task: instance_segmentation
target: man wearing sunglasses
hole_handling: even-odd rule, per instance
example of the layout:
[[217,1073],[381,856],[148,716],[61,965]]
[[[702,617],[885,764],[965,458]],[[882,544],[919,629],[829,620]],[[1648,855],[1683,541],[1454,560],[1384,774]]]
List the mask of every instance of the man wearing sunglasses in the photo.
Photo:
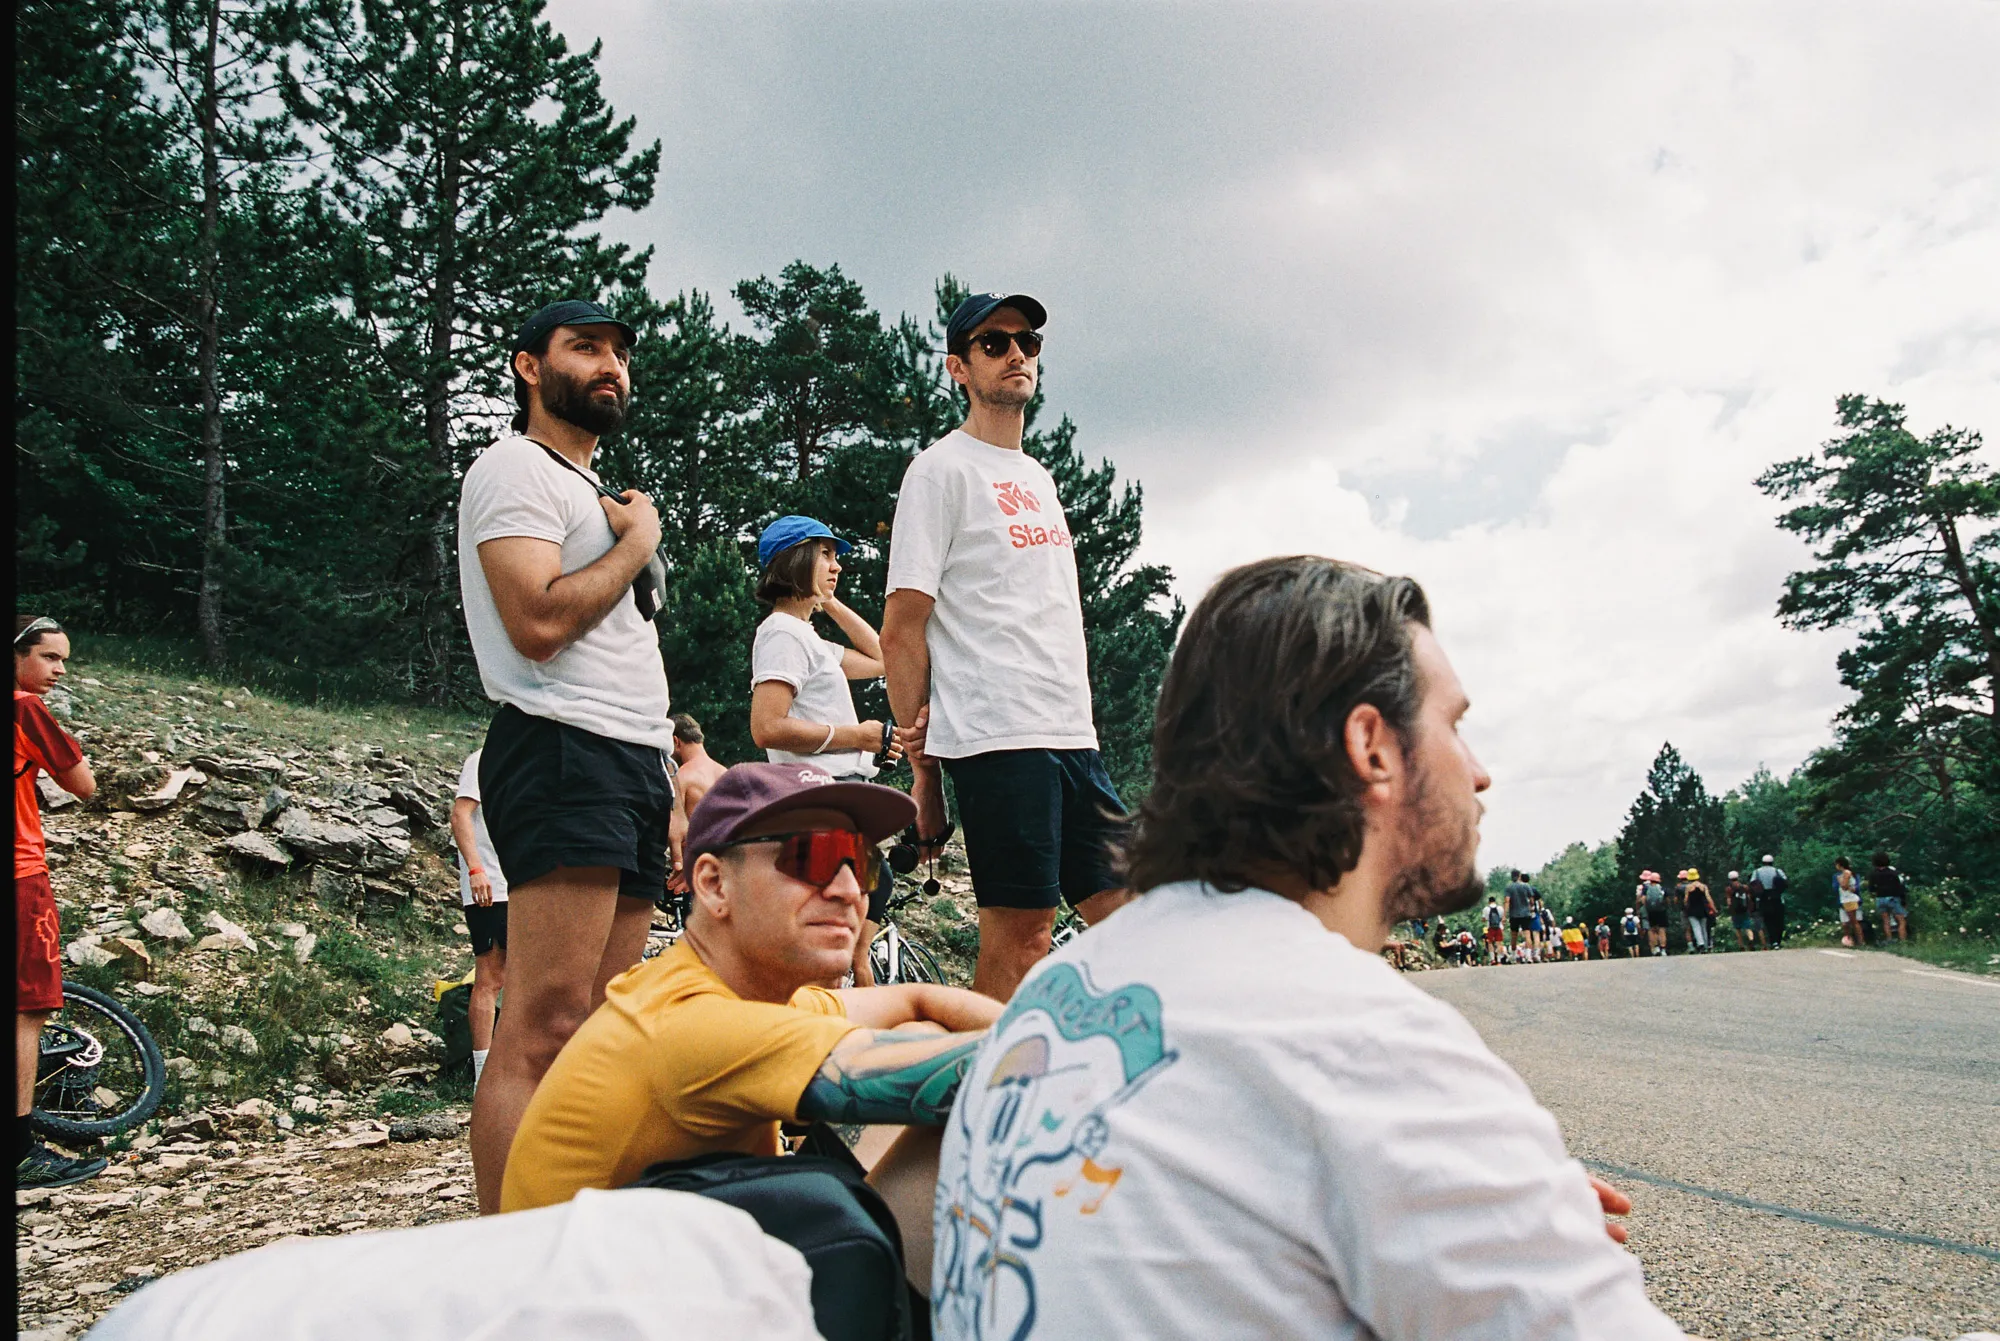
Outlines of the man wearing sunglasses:
[[1052,477],[1022,450],[1026,408],[1035,393],[1046,310],[1028,295],[987,293],[966,298],[947,323],[947,372],[967,393],[965,423],[918,456],[903,478],[892,535],[882,639],[890,704],[896,720],[922,728],[909,751],[922,837],[939,836],[946,826],[940,762],[954,782],[979,914],[980,949],[973,987],[1003,1001],[1049,948],[1058,903],[1067,898],[1087,922],[1100,921],[1125,899],[1109,855],[1125,813],[1098,756],[1072,537]]
[[548,1071],[523,1117],[506,1166],[501,1209],[512,1211],[566,1201],[581,1189],[622,1187],[652,1163],[720,1151],[774,1155],[783,1121],[941,1125],[948,1114],[963,1065],[1001,1008],[991,999],[959,989],[915,984],[831,991],[850,966],[864,910],[881,861],[875,845],[911,822],[915,805],[896,790],[867,783],[839,783],[809,764],[741,764],[724,772],[693,815],[685,847],[693,897],[685,933],[673,948],[612,980],[603,1006],[579,1029]]

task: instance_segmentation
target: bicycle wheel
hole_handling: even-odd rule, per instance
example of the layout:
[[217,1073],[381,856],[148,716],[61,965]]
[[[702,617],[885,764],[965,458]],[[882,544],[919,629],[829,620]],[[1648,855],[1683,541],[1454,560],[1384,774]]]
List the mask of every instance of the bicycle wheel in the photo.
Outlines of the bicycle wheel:
[[899,983],[925,983],[943,986],[946,981],[935,959],[927,949],[900,932],[899,927],[893,940],[894,959],[892,963],[892,940],[886,927],[870,947],[870,957],[877,984],[884,985]]
[[165,1093],[164,1058],[148,1030],[131,1011],[108,995],[83,985],[64,981],[65,1007],[43,1028],[30,1125],[51,1136],[96,1138],[114,1135],[140,1124],[156,1111]]

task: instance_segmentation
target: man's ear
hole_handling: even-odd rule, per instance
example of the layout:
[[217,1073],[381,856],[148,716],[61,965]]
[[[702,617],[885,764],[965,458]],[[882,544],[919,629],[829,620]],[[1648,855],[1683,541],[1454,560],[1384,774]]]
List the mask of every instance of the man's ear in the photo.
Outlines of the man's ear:
[[945,369],[954,382],[964,387],[969,384],[969,370],[963,359],[958,354],[948,354],[945,364]]
[[522,350],[514,355],[513,364],[514,370],[530,387],[539,386],[540,359],[530,351]]
[[1402,774],[1404,763],[1400,738],[1374,705],[1363,703],[1352,709],[1345,723],[1344,740],[1350,763],[1368,795],[1385,800],[1387,791]]
[[704,853],[697,857],[690,873],[690,884],[695,902],[707,917],[720,921],[727,920],[730,902],[728,891],[724,887],[722,861],[712,853]]

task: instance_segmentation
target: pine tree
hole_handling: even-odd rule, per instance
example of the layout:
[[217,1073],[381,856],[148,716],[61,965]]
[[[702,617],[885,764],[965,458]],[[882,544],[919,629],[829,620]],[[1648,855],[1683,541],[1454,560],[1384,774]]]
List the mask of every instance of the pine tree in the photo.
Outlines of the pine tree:
[[354,313],[378,333],[371,355],[408,393],[413,442],[403,448],[417,506],[409,522],[424,538],[407,598],[417,612],[426,661],[423,677],[430,696],[446,693],[465,648],[456,610],[452,528],[456,481],[511,390],[504,359],[510,334],[532,310],[560,297],[600,298],[618,287],[639,288],[650,252],[636,254],[582,230],[614,208],[640,209],[651,199],[660,145],[629,153],[633,121],[614,121],[594,66],[602,45],[577,55],[543,18],[541,0],[314,0],[300,58],[286,64],[286,102],[327,156],[330,206],[350,230],[344,280]]
[[101,625],[148,625],[176,606],[194,566],[192,519],[200,501],[189,449],[186,256],[194,175],[165,118],[153,107],[133,54],[139,41],[128,6],[111,0],[27,0],[15,14],[16,266],[16,554],[18,587],[67,620]]
[[[285,193],[291,185],[278,165],[298,152],[298,143],[283,115],[272,110],[277,74],[273,59],[287,37],[288,0],[140,0],[138,40],[165,118],[198,173],[190,209],[193,215],[192,284],[185,320],[196,348],[193,395],[198,407],[202,481],[201,554],[196,616],[205,655],[212,665],[221,663],[225,652],[224,601],[228,514],[224,403],[248,389],[226,383],[225,292],[233,288],[246,296],[256,285],[249,273],[268,234],[244,231],[244,223],[289,219],[288,212],[255,209],[256,199]],[[282,265],[297,268],[299,250],[281,244]]]

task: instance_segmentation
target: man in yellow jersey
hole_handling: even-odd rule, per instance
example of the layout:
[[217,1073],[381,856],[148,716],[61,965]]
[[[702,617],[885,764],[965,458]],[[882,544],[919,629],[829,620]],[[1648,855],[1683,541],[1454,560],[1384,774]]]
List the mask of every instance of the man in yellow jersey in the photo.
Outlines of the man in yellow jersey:
[[881,860],[874,845],[906,827],[916,815],[907,795],[868,783],[838,783],[811,764],[740,764],[724,772],[692,816],[684,850],[693,899],[685,934],[670,951],[611,980],[604,1001],[560,1053],[527,1107],[507,1161],[500,1207],[508,1212],[568,1201],[579,1189],[621,1187],[655,1162],[718,1151],[775,1154],[781,1120],[942,1125],[971,1052],[1002,1009],[997,1001],[965,990],[918,984],[830,991],[847,970]]

